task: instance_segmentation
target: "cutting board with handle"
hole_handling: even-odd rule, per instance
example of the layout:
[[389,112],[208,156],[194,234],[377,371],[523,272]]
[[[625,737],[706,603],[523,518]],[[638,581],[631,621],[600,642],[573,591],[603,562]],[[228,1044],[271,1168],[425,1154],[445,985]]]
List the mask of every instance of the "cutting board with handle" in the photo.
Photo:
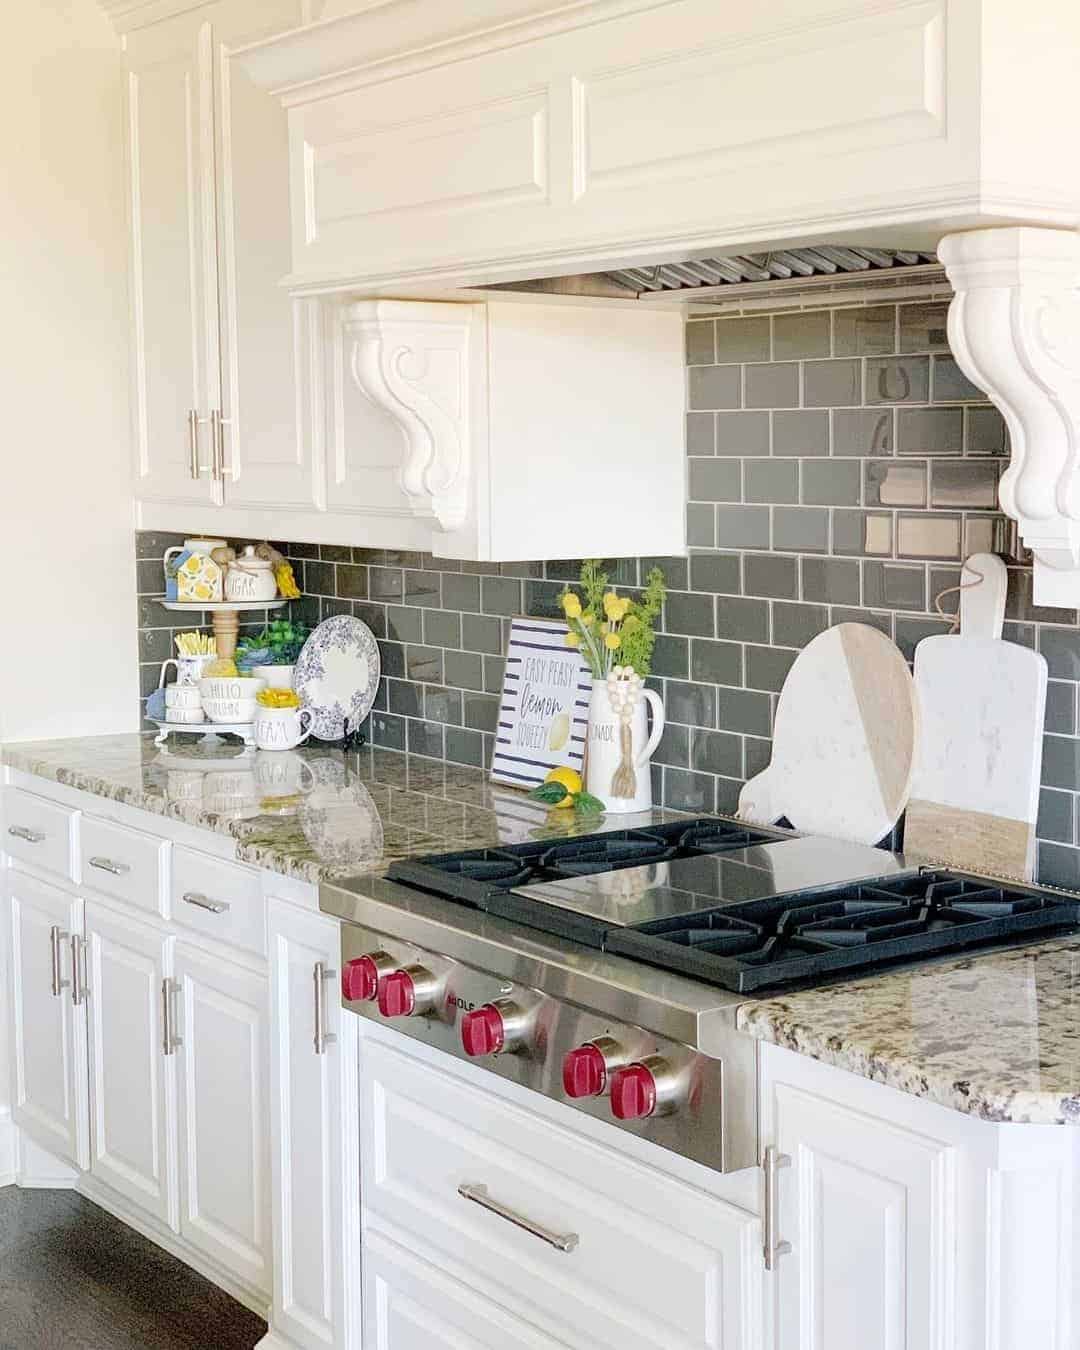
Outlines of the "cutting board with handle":
[[887,636],[865,624],[843,623],[818,634],[796,658],[780,694],[774,725],[772,760],[767,768],[744,785],[738,802],[741,818],[768,825],[786,817],[796,829],[871,844],[879,843],[895,825],[908,800],[918,728],[918,707],[911,675],[901,653]]
[[921,712],[921,731],[904,832],[904,853],[909,861],[941,861],[983,872],[1026,879],[1034,875],[1038,801],[1047,680],[1046,662],[1040,654],[1001,639],[1007,575],[1004,562],[992,554],[977,554],[967,560],[962,575],[959,634],[927,637],[916,647],[914,671]]

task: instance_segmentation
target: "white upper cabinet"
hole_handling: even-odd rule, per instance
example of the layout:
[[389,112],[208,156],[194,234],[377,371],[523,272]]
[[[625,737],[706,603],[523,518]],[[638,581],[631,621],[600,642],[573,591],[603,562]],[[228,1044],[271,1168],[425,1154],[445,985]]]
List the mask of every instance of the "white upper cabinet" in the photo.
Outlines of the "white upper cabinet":
[[286,118],[279,106],[232,65],[231,47],[300,22],[301,0],[225,0],[130,33],[125,41],[129,72],[129,145],[136,489],[138,501],[176,504],[301,507],[314,501],[310,433],[301,413],[297,355],[305,310],[277,285],[289,264]]
[[336,3],[315,26],[250,48],[237,59],[288,106],[291,164],[293,282],[298,288],[355,290],[548,275],[799,240],[834,238],[930,248],[946,229],[1023,220],[1075,224],[1080,194],[1070,163],[1070,71],[1080,55],[1080,12],[1053,4],[1041,14],[1007,0],[907,0],[868,6],[860,0],[778,0],[766,6],[720,6],[713,0],[603,0],[556,6],[517,0],[446,4],[444,0],[392,0],[343,14]]

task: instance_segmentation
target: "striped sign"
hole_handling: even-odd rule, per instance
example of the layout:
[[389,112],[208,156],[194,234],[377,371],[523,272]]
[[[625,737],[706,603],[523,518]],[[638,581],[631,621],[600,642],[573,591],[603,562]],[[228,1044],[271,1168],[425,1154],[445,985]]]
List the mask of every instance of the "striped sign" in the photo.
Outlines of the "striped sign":
[[569,626],[563,621],[523,617],[512,619],[491,774],[492,780],[527,789],[542,783],[552,767],[567,766],[582,770],[585,750],[592,676],[580,651],[564,645]]

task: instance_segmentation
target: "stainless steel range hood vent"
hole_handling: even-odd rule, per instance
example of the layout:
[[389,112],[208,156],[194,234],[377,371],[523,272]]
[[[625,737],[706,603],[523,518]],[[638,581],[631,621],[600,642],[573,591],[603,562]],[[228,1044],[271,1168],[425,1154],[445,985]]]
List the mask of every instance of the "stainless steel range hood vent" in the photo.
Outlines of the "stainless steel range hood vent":
[[594,297],[668,301],[676,297],[691,304],[710,304],[743,297],[763,298],[819,290],[834,292],[857,286],[861,289],[945,282],[945,271],[932,252],[823,244],[819,245],[616,269],[603,272],[504,283],[488,289]]

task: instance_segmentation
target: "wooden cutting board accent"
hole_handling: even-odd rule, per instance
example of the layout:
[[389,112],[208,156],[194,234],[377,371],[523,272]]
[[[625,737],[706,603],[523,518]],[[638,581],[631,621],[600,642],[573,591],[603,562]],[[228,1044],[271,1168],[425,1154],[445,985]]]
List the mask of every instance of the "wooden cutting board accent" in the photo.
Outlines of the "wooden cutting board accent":
[[1048,667],[1042,655],[998,638],[956,636],[926,637],[915,650],[915,677],[922,717],[918,754],[904,834],[904,854],[911,861],[936,860],[975,870],[1028,879],[1034,875],[1035,839]]
[[870,844],[878,843],[892,829],[907,804],[918,729],[917,702],[912,677],[898,648],[878,630],[859,624],[840,624],[819,635],[799,654],[784,683],[775,718],[772,759],[768,768],[745,785],[739,799],[739,816],[761,823],[772,823],[784,816],[798,829]]

